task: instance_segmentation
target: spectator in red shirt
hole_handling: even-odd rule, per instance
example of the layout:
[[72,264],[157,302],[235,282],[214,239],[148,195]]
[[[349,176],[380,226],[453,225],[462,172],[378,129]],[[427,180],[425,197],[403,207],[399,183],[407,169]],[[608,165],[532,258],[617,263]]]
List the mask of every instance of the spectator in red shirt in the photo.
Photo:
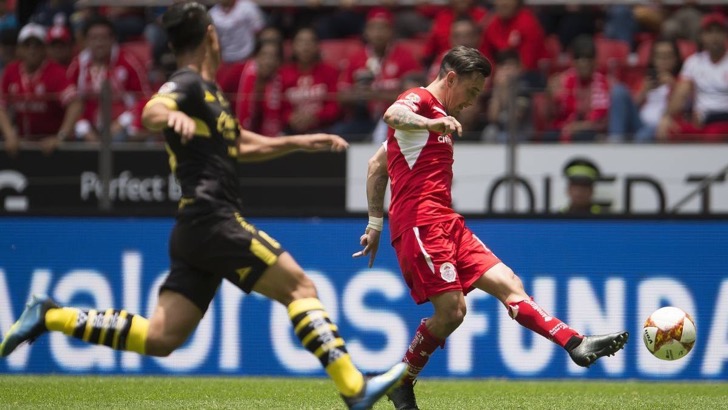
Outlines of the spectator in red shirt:
[[480,43],[481,50],[487,58],[494,59],[498,52],[510,49],[514,49],[518,52],[523,69],[528,72],[536,72],[538,68],[538,62],[544,56],[545,44],[545,37],[544,32],[538,20],[530,10],[523,6],[522,0],[494,0],[494,17],[483,31]]
[[95,16],[87,21],[83,31],[86,47],[72,62],[68,69],[68,76],[76,85],[87,105],[83,116],[76,126],[77,135],[87,140],[98,140],[100,130],[102,129],[99,99],[101,90],[105,80],[109,80],[112,94],[111,132],[114,140],[134,139],[134,109],[138,101],[151,94],[143,64],[137,58],[121,49],[116,42],[113,26],[109,20],[100,16]]
[[573,66],[550,80],[547,92],[551,100],[551,106],[554,111],[553,136],[545,139],[550,139],[557,136],[562,142],[575,141],[594,141],[600,133],[606,132],[610,102],[610,88],[606,75],[596,71],[596,49],[592,36],[584,35],[576,38],[572,46]]
[[340,115],[340,109],[336,99],[338,71],[330,65],[323,63],[320,59],[318,39],[314,29],[306,27],[298,30],[294,36],[292,44],[293,62],[281,68],[282,85],[284,97],[283,104],[283,117],[286,122],[286,131],[293,134],[312,132],[316,130],[323,130],[330,126]]
[[69,68],[74,56],[74,48],[73,39],[70,30],[64,25],[54,25],[48,30],[47,41],[48,47],[47,51],[50,58],[61,65],[65,68]]
[[0,129],[5,139],[5,148],[12,156],[17,152],[19,140],[39,141],[45,152],[50,152],[62,141],[72,136],[73,126],[81,114],[83,107],[74,86],[66,77],[64,67],[46,58],[46,31],[44,27],[30,22],[21,30],[18,37],[20,60],[9,63],[2,75],[0,93]]
[[[478,48],[480,43],[480,32],[476,23],[470,17],[461,17],[452,23],[449,39],[451,48],[461,45],[471,48]],[[439,73],[442,60],[449,49],[439,55],[430,66],[428,73],[428,77],[427,81],[431,82],[435,80]]]
[[254,52],[254,58],[244,66],[238,83],[239,84],[236,98],[235,109],[239,122],[243,128],[265,136],[274,137],[282,134],[285,126],[283,115],[283,99],[282,80],[280,72],[280,68],[283,58],[282,46],[279,42],[271,41],[264,41],[256,44]]
[[368,139],[386,109],[402,91],[402,78],[409,73],[421,71],[421,67],[408,49],[393,42],[393,16],[389,10],[381,8],[372,8],[368,14],[364,35],[366,46],[361,52],[351,57],[343,71],[338,87],[339,91],[339,100],[346,111],[347,117],[344,121],[336,125],[332,133],[343,135],[350,141]]
[[484,26],[486,22],[487,10],[480,6],[476,5],[474,0],[450,0],[450,7],[439,12],[435,17],[429,33],[427,37],[423,53],[423,59],[427,65],[437,57],[450,49],[450,36],[452,23],[463,17],[468,17],[480,27]]

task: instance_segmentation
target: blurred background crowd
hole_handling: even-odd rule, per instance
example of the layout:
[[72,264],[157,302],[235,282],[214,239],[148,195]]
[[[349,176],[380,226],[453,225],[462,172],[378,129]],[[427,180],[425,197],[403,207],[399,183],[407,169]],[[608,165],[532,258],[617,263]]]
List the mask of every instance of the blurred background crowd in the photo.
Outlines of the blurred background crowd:
[[[522,0],[454,0],[432,4],[424,0],[405,6],[391,0],[372,6],[342,0],[337,7],[309,0],[306,7],[247,0],[220,0],[207,3],[221,40],[223,64],[216,79],[243,127],[271,137],[289,133],[322,131],[338,133],[351,142],[384,140],[387,131],[380,115],[402,90],[427,84],[435,77],[444,53],[454,45],[478,47],[497,67],[477,102],[461,114],[465,140],[489,143],[522,142],[560,143],[579,142],[728,142],[728,19],[728,7],[688,0],[666,4],[660,1],[626,4],[581,5],[575,2],[534,6]],[[4,149],[11,155],[28,142],[50,151],[65,141],[94,142],[107,132],[115,142],[161,142],[160,135],[146,132],[140,124],[141,108],[176,66],[159,21],[165,7],[89,6],[69,0],[0,0],[0,128]],[[101,109],[104,94],[110,99],[109,110]]]

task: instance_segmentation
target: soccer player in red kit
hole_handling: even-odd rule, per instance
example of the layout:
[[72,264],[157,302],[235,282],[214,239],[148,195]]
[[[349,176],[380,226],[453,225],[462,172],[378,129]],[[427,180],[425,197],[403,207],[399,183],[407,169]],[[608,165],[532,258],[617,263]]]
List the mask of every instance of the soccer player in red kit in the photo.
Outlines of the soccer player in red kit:
[[453,173],[453,134],[462,132],[461,126],[455,117],[479,95],[493,67],[477,49],[460,46],[454,48],[444,57],[438,78],[425,88],[415,88],[404,92],[385,112],[384,121],[390,126],[387,141],[369,161],[367,188],[369,223],[360,240],[364,250],[354,253],[354,257],[369,255],[370,267],[377,252],[383,221],[383,204],[388,175],[391,182],[391,201],[389,212],[391,236],[403,276],[416,303],[420,304],[431,301],[435,313],[421,322],[403,359],[408,365],[408,374],[401,386],[388,395],[398,409],[417,409],[412,385],[431,355],[463,321],[466,309],[464,296],[476,287],[499,299],[518,323],[558,344],[566,350],[576,364],[587,367],[603,356],[614,354],[623,347],[629,337],[627,331],[600,336],[583,336],[563,322],[547,313],[528,296],[519,277],[467,228],[462,217],[451,208],[451,189]]
[[12,155],[16,153],[20,139],[28,141],[39,141],[44,151],[50,152],[62,141],[72,137],[74,124],[81,114],[83,106],[78,96],[75,86],[67,80],[64,67],[46,57],[46,28],[34,23],[29,23],[21,29],[18,38],[20,60],[12,62],[5,68],[0,81],[0,129],[5,139],[5,150]]

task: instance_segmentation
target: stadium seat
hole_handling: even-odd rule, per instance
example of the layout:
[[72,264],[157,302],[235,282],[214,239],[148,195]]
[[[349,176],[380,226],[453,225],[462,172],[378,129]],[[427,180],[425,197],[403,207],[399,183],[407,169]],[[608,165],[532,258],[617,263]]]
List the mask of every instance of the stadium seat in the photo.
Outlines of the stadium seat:
[[412,54],[416,61],[421,61],[424,55],[425,41],[419,38],[413,38],[409,39],[404,39],[398,40],[397,44],[404,47],[409,50]]
[[344,62],[363,49],[363,45],[360,39],[330,39],[320,41],[320,50],[322,61],[323,61],[339,69],[343,67]]
[[136,41],[124,42],[120,44],[121,49],[137,58],[144,66],[146,68],[151,67],[152,63],[152,55],[151,46],[146,40]]
[[547,75],[553,74],[562,71],[569,66],[569,57],[565,52],[557,36],[555,35],[550,35],[545,38],[544,45],[545,52],[543,57],[539,60],[538,65],[539,69]]
[[627,61],[630,51],[629,45],[623,41],[610,39],[596,35],[595,42],[597,53],[597,66],[601,68],[613,69],[627,64]]
[[549,106],[550,102],[546,92],[538,92],[532,94],[532,117],[534,133],[535,133],[533,140],[538,140],[540,134],[546,131],[549,131],[551,120],[549,110]]

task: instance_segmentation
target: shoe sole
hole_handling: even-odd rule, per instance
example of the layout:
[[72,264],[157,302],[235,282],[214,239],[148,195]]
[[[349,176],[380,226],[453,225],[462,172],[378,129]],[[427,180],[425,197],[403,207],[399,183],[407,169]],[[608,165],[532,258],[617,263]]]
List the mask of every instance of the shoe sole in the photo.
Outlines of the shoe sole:
[[597,352],[590,354],[586,356],[587,362],[584,367],[588,367],[587,368],[597,361],[599,358],[607,356],[614,356],[619,350],[623,349],[629,338],[629,332],[624,332],[616,337],[612,341],[610,345],[603,348]]

